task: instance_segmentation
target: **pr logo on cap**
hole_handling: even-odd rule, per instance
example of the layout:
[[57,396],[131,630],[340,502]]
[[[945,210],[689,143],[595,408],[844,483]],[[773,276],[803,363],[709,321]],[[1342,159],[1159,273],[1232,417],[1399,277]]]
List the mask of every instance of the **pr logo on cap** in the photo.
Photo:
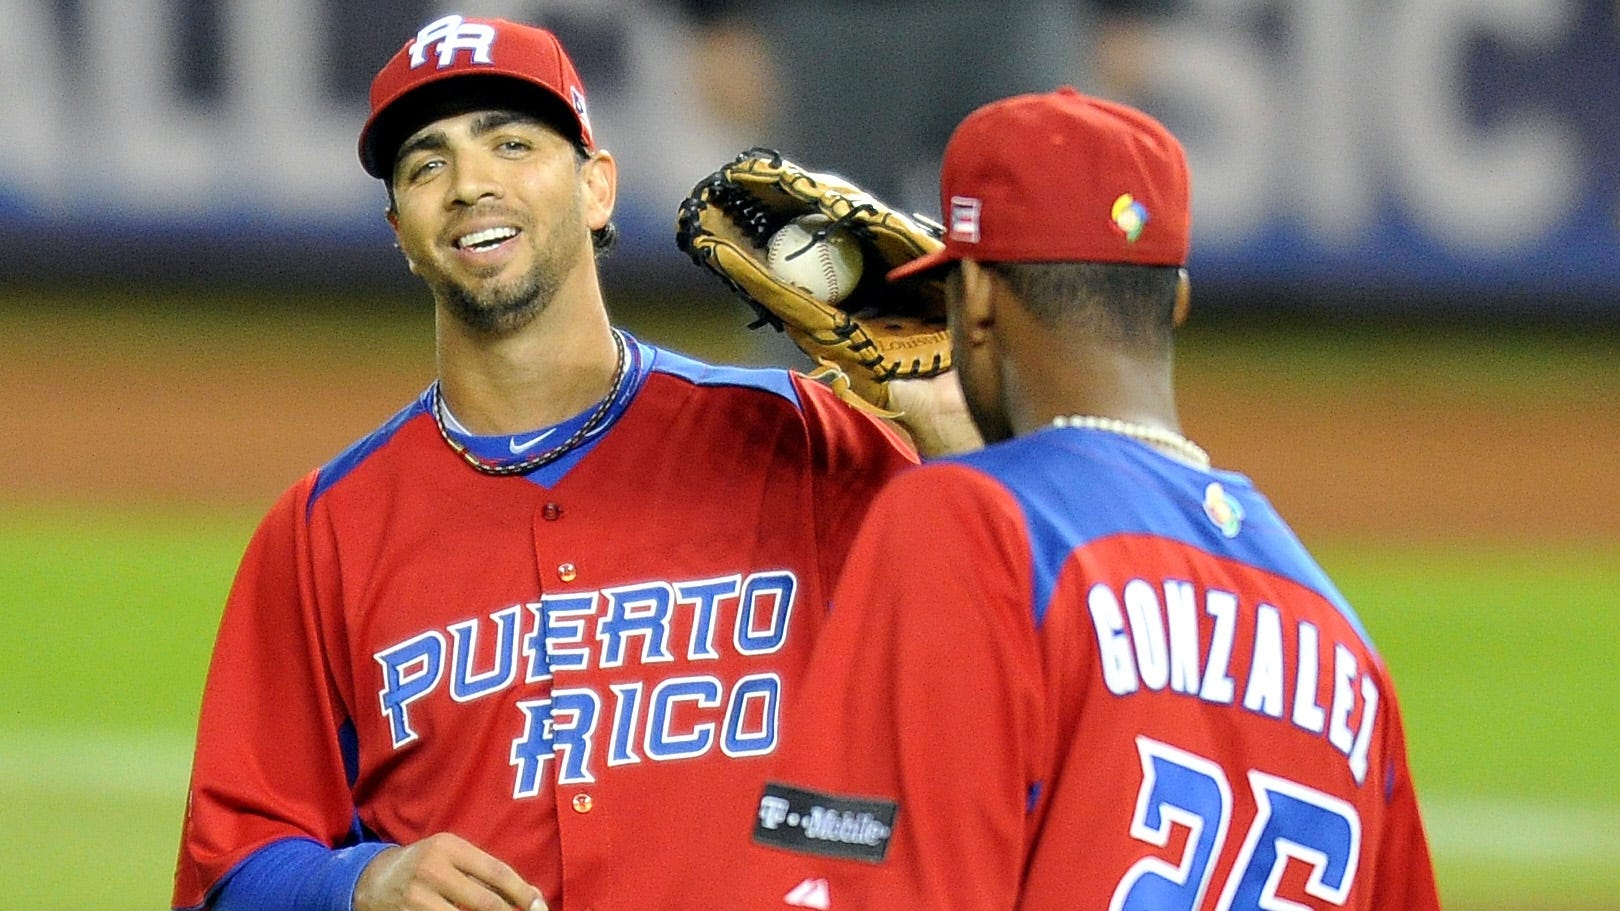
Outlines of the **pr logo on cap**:
[[[460,77],[476,77],[463,84],[468,99],[488,98],[493,103],[538,111],[548,118],[563,113],[556,126],[588,152],[596,149],[586,111],[585,87],[557,36],[542,28],[499,19],[480,19],[451,14],[432,21],[403,44],[373,78],[369,97],[372,112],[360,133],[358,148],[361,164],[371,176],[388,179],[393,153],[408,132],[423,125],[412,118],[435,111],[436,105],[460,91],[455,87]],[[526,87],[534,87],[540,94],[526,94]],[[553,99],[564,107],[553,111]]]
[[1141,235],[1149,219],[1148,210],[1129,193],[1125,193],[1117,197],[1112,206],[1111,213],[1114,224],[1124,235],[1128,242],[1135,242]]
[[452,14],[427,25],[420,30],[410,48],[411,69],[426,65],[428,49],[437,42],[437,68],[444,69],[454,65],[457,51],[472,50],[472,63],[488,65],[492,63],[491,48],[497,33],[491,25],[480,23],[467,23],[462,16]]

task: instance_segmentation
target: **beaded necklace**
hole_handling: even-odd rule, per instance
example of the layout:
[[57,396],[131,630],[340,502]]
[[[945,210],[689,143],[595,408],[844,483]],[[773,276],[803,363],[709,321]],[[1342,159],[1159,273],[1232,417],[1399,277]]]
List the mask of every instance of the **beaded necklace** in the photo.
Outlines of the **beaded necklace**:
[[576,448],[593,432],[601,426],[621,392],[627,377],[627,345],[619,331],[615,328],[612,332],[617,354],[617,362],[610,390],[597,404],[585,422],[568,438],[557,444],[519,461],[507,463],[484,458],[472,452],[448,430],[442,394],[436,385],[433,397],[433,416],[441,437],[451,449],[473,468],[483,473],[496,476],[510,476],[527,474],[557,459]]
[[1052,419],[1051,426],[1082,429],[1094,429],[1129,437],[1160,448],[1201,469],[1208,469],[1211,465],[1211,458],[1204,449],[1179,433],[1138,423],[1112,418],[1088,415],[1063,415]]

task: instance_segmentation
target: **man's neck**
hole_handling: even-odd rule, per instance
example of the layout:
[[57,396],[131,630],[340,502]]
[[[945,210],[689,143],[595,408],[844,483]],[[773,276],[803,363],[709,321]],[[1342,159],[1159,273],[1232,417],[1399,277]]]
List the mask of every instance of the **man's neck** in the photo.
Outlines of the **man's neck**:
[[559,299],[524,327],[494,336],[473,331],[440,308],[437,313],[437,356],[441,390],[451,411],[469,431],[483,435],[518,433],[555,424],[591,407],[610,391],[618,359],[617,348],[603,307],[577,307],[570,313]]
[[1057,416],[1086,415],[1111,418],[1179,433],[1180,429],[1169,362],[1134,357],[1116,349],[1096,346],[1081,354],[1068,349],[1057,356],[1026,358],[1019,362],[1021,401],[1011,402],[1009,414],[1016,434],[1028,433],[1047,425]]

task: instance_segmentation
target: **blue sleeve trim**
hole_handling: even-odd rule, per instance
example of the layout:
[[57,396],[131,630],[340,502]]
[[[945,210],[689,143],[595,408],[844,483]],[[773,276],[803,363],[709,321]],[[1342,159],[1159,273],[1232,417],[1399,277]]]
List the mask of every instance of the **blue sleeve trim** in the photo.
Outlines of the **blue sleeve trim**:
[[354,888],[365,866],[391,844],[370,842],[334,851],[310,839],[292,838],[270,843],[249,855],[217,886],[208,906],[212,911],[351,911]]
[[385,444],[403,424],[416,415],[427,412],[431,399],[432,388],[430,387],[415,400],[396,414],[382,426],[354,444],[320,469],[316,483],[309,498],[307,508],[311,509],[318,498],[355,468],[367,457]]
[[653,355],[651,370],[680,377],[700,386],[732,386],[757,389],[773,393],[799,405],[799,395],[793,384],[790,371],[784,368],[768,367],[743,367],[711,365],[665,349],[646,346]]

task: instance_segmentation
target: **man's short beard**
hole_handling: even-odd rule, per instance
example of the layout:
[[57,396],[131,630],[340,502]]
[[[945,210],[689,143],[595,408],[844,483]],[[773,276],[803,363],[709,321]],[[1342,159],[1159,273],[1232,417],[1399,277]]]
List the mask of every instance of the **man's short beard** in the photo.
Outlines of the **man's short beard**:
[[470,288],[447,278],[434,287],[435,296],[452,315],[473,331],[486,335],[498,336],[522,329],[545,311],[557,296],[565,277],[581,266],[581,258],[588,254],[580,248],[576,239],[586,233],[580,200],[576,194],[571,207],[534,247],[536,259],[528,272],[509,285],[487,286],[482,296]]
[[557,296],[563,280],[578,264],[581,257],[576,249],[555,239],[574,235],[568,228],[577,225],[583,231],[583,224],[576,210],[539,250],[538,258],[528,272],[509,285],[489,287],[481,296],[466,286],[447,280],[436,288],[436,296],[455,317],[472,330],[485,335],[503,335],[525,327],[546,310]]
[[545,311],[555,297],[560,283],[560,276],[542,265],[538,265],[514,285],[488,291],[481,297],[467,287],[455,282],[445,282],[438,290],[438,297],[451,314],[472,330],[484,335],[501,335],[521,329]]

